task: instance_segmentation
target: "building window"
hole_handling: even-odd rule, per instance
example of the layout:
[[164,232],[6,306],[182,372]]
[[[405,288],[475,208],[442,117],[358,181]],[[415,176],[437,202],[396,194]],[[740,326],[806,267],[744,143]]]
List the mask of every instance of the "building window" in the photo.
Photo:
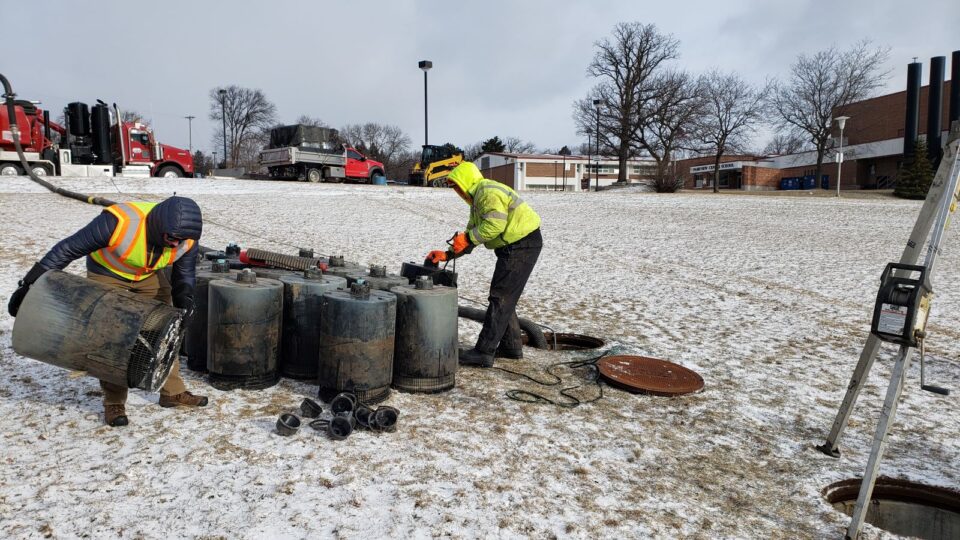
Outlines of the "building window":
[[599,167],[595,164],[588,165],[588,170],[594,173],[603,174],[618,174],[618,169],[611,165],[600,165]]

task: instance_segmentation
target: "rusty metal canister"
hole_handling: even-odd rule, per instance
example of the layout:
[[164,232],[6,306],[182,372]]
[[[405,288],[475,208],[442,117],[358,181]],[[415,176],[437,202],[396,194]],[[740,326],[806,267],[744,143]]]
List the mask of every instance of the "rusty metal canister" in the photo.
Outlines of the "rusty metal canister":
[[184,347],[187,358],[187,367],[194,371],[207,372],[208,329],[208,304],[209,282],[215,279],[226,279],[237,274],[237,270],[230,270],[229,263],[223,259],[219,259],[201,269],[199,264],[196,273],[196,283],[194,292],[195,308],[193,317],[186,329],[184,341]]
[[237,274],[235,279],[219,279],[209,282],[208,321],[208,342],[207,366],[210,384],[219,389],[228,390],[237,388],[260,389],[274,385],[279,379],[279,354],[282,318],[283,283],[275,280],[257,278],[253,271],[246,269]]
[[456,288],[434,285],[431,276],[420,276],[414,284],[395,287],[389,290],[397,296],[397,311],[394,362],[393,388],[403,391],[421,393],[436,393],[454,388],[458,361],[458,296]]
[[95,282],[72,274],[52,270],[45,273],[33,284],[20,307],[13,329],[12,346],[17,353],[49,364],[86,373],[93,377],[119,385],[155,392],[163,385],[179,352],[183,336],[182,311],[155,300],[139,298],[133,293]]
[[318,396],[327,402],[337,394],[346,391],[355,393],[360,401],[372,404],[386,399],[389,395],[393,371],[394,344],[396,313],[396,296],[385,291],[373,290],[365,282],[359,281],[350,286],[350,291],[341,290],[328,292],[323,295],[320,324],[318,379],[319,388]]
[[322,274],[319,269],[309,269],[298,275],[283,276],[279,279],[284,285],[284,310],[281,353],[281,372],[284,376],[297,379],[315,380],[317,376],[319,348],[319,337],[321,314],[321,304],[324,293],[346,288],[348,282],[342,277]]

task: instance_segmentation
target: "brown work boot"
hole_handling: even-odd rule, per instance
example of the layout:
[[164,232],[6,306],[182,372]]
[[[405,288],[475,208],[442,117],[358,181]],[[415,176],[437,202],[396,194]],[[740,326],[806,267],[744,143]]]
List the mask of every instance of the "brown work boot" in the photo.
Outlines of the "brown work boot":
[[178,406],[201,407],[208,405],[208,398],[205,396],[199,396],[191,394],[188,390],[176,395],[165,395],[161,394],[158,404],[162,407],[174,407]]
[[112,427],[119,427],[128,425],[129,421],[125,413],[125,406],[122,404],[109,404],[104,405],[105,423]]

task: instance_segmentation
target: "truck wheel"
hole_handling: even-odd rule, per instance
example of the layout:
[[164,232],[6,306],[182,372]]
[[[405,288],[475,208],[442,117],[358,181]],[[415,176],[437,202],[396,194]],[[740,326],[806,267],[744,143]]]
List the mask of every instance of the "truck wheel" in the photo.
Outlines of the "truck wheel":
[[7,163],[3,164],[0,164],[0,176],[19,176],[23,174],[22,170],[19,165],[11,163]]
[[52,173],[45,166],[41,165],[36,165],[31,167],[31,172],[35,175],[41,177],[50,175]]
[[321,171],[315,168],[311,168],[306,171],[305,177],[307,181],[313,183],[317,183],[322,181],[322,176]]
[[156,176],[164,178],[178,178],[183,176],[179,168],[175,166],[165,166],[159,169]]

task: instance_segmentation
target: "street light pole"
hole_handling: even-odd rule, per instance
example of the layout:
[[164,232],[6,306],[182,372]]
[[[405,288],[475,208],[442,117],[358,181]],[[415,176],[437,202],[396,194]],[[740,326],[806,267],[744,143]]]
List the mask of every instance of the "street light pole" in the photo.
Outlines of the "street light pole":
[[188,115],[183,118],[188,119],[189,131],[189,150],[192,156],[193,153],[192,148],[192,120],[196,117],[192,115]]
[[227,91],[221,88],[219,91],[219,93],[221,100],[221,112],[223,127],[223,148],[224,164],[226,168],[227,162],[227,155],[228,157],[227,148],[226,126],[225,109],[225,102]]
[[562,191],[565,191],[566,185],[566,165],[565,161],[566,157],[566,153],[564,153],[563,156],[563,165],[562,170],[563,180],[563,184]]
[[428,85],[427,74],[428,70],[432,68],[432,61],[423,60],[418,63],[418,67],[423,70],[424,74],[424,126],[425,124],[424,133],[424,146],[428,145]]
[[597,165],[595,178],[596,178],[595,190],[599,192],[599,148],[600,126],[600,110],[599,106],[602,100],[596,99],[592,101],[596,109],[596,119],[597,117],[595,142],[596,146],[596,160]]
[[837,156],[838,173],[837,174],[837,193],[836,195],[839,199],[840,195],[841,170],[844,157],[843,154],[843,131],[845,126],[845,122],[850,118],[846,116],[840,116],[835,119],[840,129],[840,133],[839,150]]

